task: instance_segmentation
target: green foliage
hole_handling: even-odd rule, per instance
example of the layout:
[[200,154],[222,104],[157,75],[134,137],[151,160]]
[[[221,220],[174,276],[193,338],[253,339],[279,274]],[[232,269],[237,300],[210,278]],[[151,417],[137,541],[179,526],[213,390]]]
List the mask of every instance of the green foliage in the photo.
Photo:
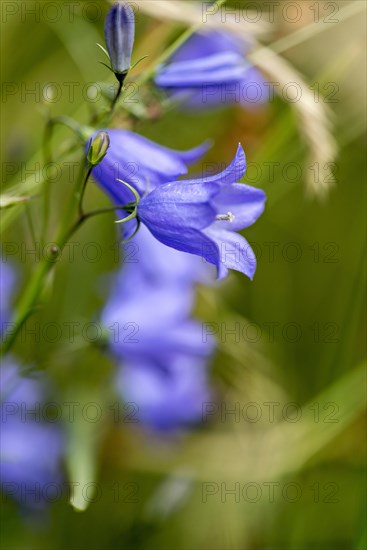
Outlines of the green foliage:
[[[216,144],[206,159],[210,163],[227,162],[241,140],[250,165],[244,182],[264,188],[268,197],[265,215],[246,235],[258,256],[258,269],[253,283],[233,272],[223,284],[198,291],[197,313],[204,322],[213,324],[220,345],[213,369],[213,382],[220,396],[218,408],[200,429],[182,440],[162,443],[147,435],[137,426],[124,421],[126,414],[110,387],[113,365],[93,343],[86,344],[80,333],[72,340],[39,343],[29,334],[15,349],[26,365],[47,370],[62,402],[99,403],[103,419],[93,424],[80,418],[66,426],[69,443],[65,470],[71,481],[98,485],[85,512],[76,513],[87,505],[78,488],[70,500],[67,495],[50,506],[49,516],[39,525],[25,520],[10,500],[2,505],[3,549],[160,549],[197,550],[217,549],[365,550],[366,542],[363,519],[365,440],[364,340],[365,336],[364,298],[365,206],[361,89],[364,72],[358,64],[335,65],[334,55],[348,42],[359,60],[359,23],[353,19],[341,23],[337,33],[326,27],[311,43],[307,39],[286,54],[310,82],[336,82],[339,89],[338,102],[333,107],[340,151],[334,168],[337,183],[323,203],[305,196],[304,184],[307,177],[324,178],[324,167],[307,165],[307,147],[292,106],[279,99],[260,109],[223,108],[213,113],[197,114],[172,111],[154,123],[138,120],[135,129],[150,138],[174,148],[187,148],[212,135]],[[21,243],[30,251],[38,247],[32,240],[45,244],[56,224],[56,213],[65,208],[75,188],[67,163],[81,164],[84,151],[67,129],[57,127],[52,138],[56,176],[51,186],[48,235],[42,235],[40,191],[49,175],[38,168],[45,162],[42,135],[48,116],[67,114],[86,124],[98,108],[106,109],[106,100],[85,101],[86,85],[106,78],[106,70],[99,65],[95,43],[102,40],[103,16],[92,22],[77,16],[70,25],[64,12],[62,21],[37,23],[31,18],[8,18],[3,38],[3,69],[4,81],[14,84],[3,103],[2,157],[5,174],[2,195],[2,242]],[[78,232],[72,258],[67,248],[42,291],[42,303],[28,323],[30,328],[55,323],[64,328],[71,320],[83,328],[100,309],[107,292],[107,275],[117,269],[120,258],[112,215],[92,219]],[[13,258],[26,282],[38,261],[19,247]],[[145,33],[157,33],[158,24],[141,15],[138,24],[137,45],[150,46]],[[96,208],[108,206],[107,200],[94,185],[87,187],[86,204]],[[55,81],[61,94],[57,101],[44,101],[45,85]],[[94,242],[100,254],[97,261],[86,261],[86,244]],[[294,181],[291,164],[301,167],[301,175]],[[273,422],[268,403],[277,403]],[[75,83],[72,101],[66,83]],[[117,125],[126,121],[122,112],[118,113]],[[254,423],[252,415],[260,410],[261,418]],[[226,415],[222,405],[237,411]],[[270,498],[270,482],[274,488],[274,498]],[[274,174],[265,163],[274,163]],[[30,231],[29,214],[35,226]],[[302,491],[297,500],[293,491]]]

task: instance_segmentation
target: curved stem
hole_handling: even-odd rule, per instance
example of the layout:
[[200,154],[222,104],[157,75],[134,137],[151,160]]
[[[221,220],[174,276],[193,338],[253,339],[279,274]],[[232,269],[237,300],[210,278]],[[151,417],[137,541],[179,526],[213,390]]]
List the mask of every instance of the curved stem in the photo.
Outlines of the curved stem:
[[[41,261],[29,281],[17,307],[10,327],[11,331],[4,337],[1,353],[6,353],[10,350],[24,324],[33,311],[45,284],[45,279],[55,264],[72,233],[66,228],[72,213],[72,209],[75,203],[75,197],[73,193],[65,215],[64,214],[58,236],[55,240],[55,246],[51,248],[51,258],[49,255],[42,257]],[[82,169],[79,174],[76,185],[78,189],[80,186],[80,182],[84,180],[84,169]],[[83,221],[80,221],[77,227],[75,223],[73,227],[73,233]]]
[[74,119],[64,115],[58,115],[60,116],[53,117],[50,122],[54,125],[59,124],[65,126],[74,132],[83,143],[93,134],[94,129],[84,125],[82,125],[75,121]]
[[[97,215],[115,211],[126,208],[127,205],[119,205],[117,206],[95,210],[87,213],[82,213],[69,229],[62,233],[56,240],[55,244],[51,250],[52,257],[47,256],[43,258],[24,293],[18,306],[15,315],[11,324],[11,330],[5,338],[1,351],[2,354],[6,354],[10,350],[16,339],[24,324],[34,311],[43,288],[45,284],[45,279],[57,262],[65,246],[77,230],[83,225],[85,221]],[[133,236],[135,235],[139,226],[139,221],[137,227]],[[136,216],[129,215],[129,219]]]
[[[74,132],[80,140],[84,143],[88,133],[91,133],[91,129],[80,125],[73,119],[67,116],[60,115],[52,118],[48,118],[45,128],[43,140],[43,156],[45,165],[52,162],[51,143],[54,128],[58,124],[65,126]],[[49,218],[51,183],[47,177],[46,178],[43,183],[44,187],[44,208],[43,213],[42,242],[44,243],[47,238],[47,234]],[[83,188],[83,195],[85,189],[86,181]]]
[[[191,34],[197,30],[197,25],[187,31],[186,31],[167,49],[162,54],[153,65],[153,66],[141,74],[135,81],[137,85],[146,83],[155,73],[157,68],[156,65],[165,61],[173,54],[175,50],[185,42],[191,35]],[[56,122],[67,126],[78,134],[83,139],[83,143],[87,138],[83,132],[80,132],[80,128],[74,120],[69,117],[59,116],[51,119]],[[75,144],[71,145],[68,144],[60,153],[64,156],[76,150]],[[82,114],[82,107],[78,107],[73,116],[77,117]],[[227,1],[225,0],[219,0],[213,6],[220,7]],[[133,116],[140,119],[140,113],[132,112]],[[22,211],[20,207],[17,211],[16,216],[19,216]],[[37,186],[44,184],[44,178]],[[91,133],[93,133],[93,129],[91,128]]]
[[[30,281],[18,305],[13,321],[12,332],[6,336],[1,350],[4,354],[9,351],[16,339],[25,322],[34,310],[45,283],[45,279],[52,269],[69,239],[88,218],[98,214],[124,208],[120,206],[109,209],[103,209],[84,214],[80,207],[78,220],[66,231],[61,230],[60,237],[56,239],[56,244],[54,248],[54,253],[52,257],[43,258]],[[202,26],[202,22],[186,30],[172,45],[168,47],[156,61],[151,68],[144,72],[136,81],[137,86],[147,83],[155,74],[159,65],[163,63],[195,32]],[[84,142],[93,129],[81,127],[76,121],[68,117],[60,116],[54,118],[52,124],[59,123],[66,125],[76,133]],[[121,79],[117,93],[111,105],[110,117],[112,116],[117,102],[123,87],[123,80]],[[79,197],[79,204],[84,194],[86,183],[90,175],[90,172],[83,180],[81,193]],[[134,188],[125,182],[122,182],[132,191],[136,200],[135,209],[140,198]],[[226,0],[218,0],[213,4],[213,8],[218,8],[225,4]],[[139,227],[139,221],[138,219],[137,230]],[[75,197],[71,203],[74,203]],[[48,225],[48,216],[46,225]],[[44,214],[46,218],[48,214]]]

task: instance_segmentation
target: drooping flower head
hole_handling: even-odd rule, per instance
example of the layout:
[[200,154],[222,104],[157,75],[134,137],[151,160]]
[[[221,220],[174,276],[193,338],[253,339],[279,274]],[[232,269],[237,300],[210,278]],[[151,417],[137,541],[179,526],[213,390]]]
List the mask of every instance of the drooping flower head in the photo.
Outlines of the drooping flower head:
[[132,185],[141,195],[153,189],[158,185],[171,181],[186,173],[189,165],[197,161],[205,154],[209,147],[209,143],[205,143],[193,149],[186,151],[176,151],[160,145],[131,131],[120,129],[109,129],[107,131],[110,141],[108,150],[102,161],[93,170],[92,174],[101,187],[117,205],[125,204],[132,200],[131,192],[118,179],[122,180]]
[[268,95],[263,76],[245,57],[249,46],[234,35],[228,32],[211,30],[207,32],[198,32],[193,35],[175,52],[166,65],[161,67],[155,78],[156,85],[164,90],[172,97],[182,103],[183,107],[202,109],[230,103],[236,103],[246,106],[265,102]]
[[262,190],[243,184],[236,183],[243,175],[246,169],[246,159],[241,145],[239,145],[235,159],[222,173],[213,176],[185,181],[176,181],[159,186],[140,200],[138,207],[138,217],[160,242],[175,249],[200,256],[217,267],[219,278],[225,277],[229,269],[238,270],[252,279],[256,268],[256,258],[250,246],[242,235],[235,232],[253,224],[264,210],[265,195]]
[[111,68],[118,79],[123,81],[127,74],[130,68],[132,52],[134,42],[135,28],[135,22],[133,9],[128,3],[122,2],[118,2],[111,7],[106,17],[105,24],[105,37],[107,49],[110,58]]

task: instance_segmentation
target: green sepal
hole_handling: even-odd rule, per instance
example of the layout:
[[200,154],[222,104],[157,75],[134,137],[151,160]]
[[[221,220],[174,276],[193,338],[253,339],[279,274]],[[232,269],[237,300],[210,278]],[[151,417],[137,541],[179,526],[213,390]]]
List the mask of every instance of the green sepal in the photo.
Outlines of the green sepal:
[[99,48],[103,51],[108,58],[109,59],[110,59],[109,55],[107,51],[101,44],[97,43],[96,43]]

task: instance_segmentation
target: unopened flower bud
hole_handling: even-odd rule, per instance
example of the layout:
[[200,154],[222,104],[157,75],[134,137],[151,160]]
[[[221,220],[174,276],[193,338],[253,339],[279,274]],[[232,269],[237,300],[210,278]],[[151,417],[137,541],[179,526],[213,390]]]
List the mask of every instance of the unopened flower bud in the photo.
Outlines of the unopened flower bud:
[[134,40],[135,28],[134,12],[129,4],[122,2],[117,2],[108,12],[105,23],[105,37],[107,49],[110,59],[111,68],[120,82],[124,80],[130,68],[131,58]]
[[91,166],[96,166],[102,161],[106,154],[110,144],[110,139],[107,132],[104,131],[100,131],[92,138],[89,144],[89,147],[87,155],[87,160]]

